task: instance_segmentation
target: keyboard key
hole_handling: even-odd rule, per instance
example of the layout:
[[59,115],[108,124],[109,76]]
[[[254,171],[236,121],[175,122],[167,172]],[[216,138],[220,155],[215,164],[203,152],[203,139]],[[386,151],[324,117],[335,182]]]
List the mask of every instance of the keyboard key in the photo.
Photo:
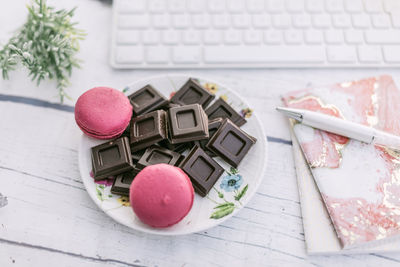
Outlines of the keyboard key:
[[383,5],[384,3],[384,10],[388,13],[396,14],[395,13],[399,14],[400,10],[400,1],[396,0],[384,0]]
[[232,44],[230,45],[239,44],[241,43],[241,37],[239,33],[239,31],[235,30],[228,30],[224,32],[224,40],[226,44]]
[[363,43],[364,40],[363,33],[362,31],[354,30],[347,30],[349,31],[345,31],[345,39],[347,43],[352,44],[358,44]]
[[343,1],[341,0],[326,0],[326,10],[331,13],[338,13],[343,11]]
[[149,63],[167,63],[169,62],[169,58],[170,52],[169,50],[170,48],[163,46],[147,46],[146,49],[146,61]]
[[243,14],[236,14],[232,15],[233,26],[237,28],[246,28],[250,26],[250,16]]
[[149,11],[153,13],[163,13],[166,9],[166,1],[164,0],[150,0],[149,3]]
[[121,64],[136,63],[142,63],[143,61],[143,47],[141,46],[117,46],[115,52],[115,60],[116,62]]
[[377,0],[364,0],[364,2],[365,10],[369,13],[379,13],[383,12],[382,2]]
[[338,30],[329,30],[325,31],[325,39],[328,44],[338,44],[343,43],[344,39],[343,34],[343,32]]
[[221,42],[222,36],[223,33],[219,31],[212,30],[208,30],[204,32],[204,42],[205,44],[209,44],[213,45],[218,44]]
[[394,28],[400,28],[400,13],[396,13],[398,14],[391,14],[391,16],[392,24]]
[[150,17],[147,15],[139,15],[137,14],[133,16],[131,15],[124,15],[120,14],[118,18],[118,25],[121,29],[134,28],[147,28],[149,25],[150,21]]
[[384,57],[386,62],[393,63],[400,63],[400,46],[398,45],[396,46],[383,46],[383,51]]
[[288,30],[284,32],[284,34],[285,40],[287,44],[299,44],[303,42],[303,33],[302,31]]
[[278,14],[280,15],[272,15],[272,17],[273,25],[277,28],[281,29],[290,27],[291,23],[291,19],[290,15]]
[[200,36],[200,32],[198,31],[188,30],[190,31],[184,31],[182,35],[183,43],[189,45],[197,45],[199,44],[201,40]]
[[329,15],[325,14],[323,15],[313,15],[312,18],[313,25],[317,28],[329,28],[331,25],[331,17]]
[[247,3],[247,7],[249,12],[252,13],[259,13],[264,12],[265,5],[263,4],[265,3],[264,0],[248,0]]
[[323,5],[324,1],[318,0],[306,0],[306,7],[307,11],[311,12],[312,13],[318,13],[322,12],[324,8]]
[[270,44],[280,44],[282,41],[282,31],[272,30],[268,31],[267,30],[264,34],[264,39],[265,43]]
[[155,44],[159,43],[160,36],[159,35],[159,31],[147,30],[142,33],[142,39],[144,44]]
[[349,28],[351,25],[351,20],[349,15],[347,14],[341,14],[339,15],[333,15],[333,25],[337,28]]
[[245,0],[227,0],[227,4],[228,8],[229,11],[235,13],[240,13],[244,11],[246,7],[245,2]]
[[181,13],[185,11],[186,5],[186,1],[184,0],[168,0],[169,11],[173,13]]
[[293,24],[296,28],[307,28],[311,26],[311,19],[310,15],[303,14],[301,15],[294,15],[292,16]]
[[371,23],[370,18],[368,15],[362,14],[355,14],[357,15],[352,15],[352,19],[353,25],[355,28],[367,28],[369,27]]
[[302,13],[304,9],[304,1],[302,0],[287,0],[286,4],[287,8],[287,11],[291,13]]
[[188,1],[187,4],[188,10],[192,13],[200,13],[205,11],[205,5],[206,1],[192,0],[186,0]]
[[371,63],[376,63],[381,61],[382,54],[381,49],[379,46],[367,46],[363,45],[365,46],[358,46],[358,57],[360,62]]
[[325,53],[324,49],[318,46],[314,47],[290,46],[285,47],[283,46],[256,46],[251,49],[246,49],[246,47],[226,46],[222,47],[217,46],[213,47],[204,47],[204,58],[206,63],[249,63],[256,62],[261,63],[284,62],[288,63],[291,62],[295,63],[297,62],[302,63],[323,62],[325,59]]
[[140,42],[140,35],[139,31],[135,30],[118,30],[117,33],[117,44],[136,44]]
[[253,45],[254,44],[260,44],[262,41],[262,33],[260,31],[250,30],[246,30],[244,34],[244,42],[247,44]]
[[359,13],[363,11],[363,5],[362,0],[345,0],[344,2],[345,6],[345,10],[348,12],[353,13]]
[[162,32],[162,39],[164,44],[178,44],[178,43],[180,40],[180,35],[178,31],[171,30],[167,30]]
[[230,17],[228,15],[224,14],[215,14],[217,15],[212,15],[212,17],[213,25],[217,28],[224,29],[230,27]]
[[257,14],[252,16],[253,22],[253,26],[256,28],[268,28],[271,24],[271,19],[270,15],[266,14]]
[[195,47],[179,46],[177,47],[173,47],[172,55],[173,59],[173,62],[178,63],[199,63],[201,60],[201,48],[199,47]]
[[267,0],[267,3],[266,8],[268,12],[275,13],[280,13],[284,11],[285,9],[284,0]]
[[335,63],[352,63],[356,61],[357,57],[356,51],[355,47],[347,46],[328,46],[327,48],[327,52],[328,60]]
[[200,14],[196,14],[192,15],[193,25],[196,28],[207,28],[209,25],[210,18],[208,14],[204,13]]
[[386,29],[390,27],[391,26],[391,22],[389,16],[386,14],[375,14],[377,15],[372,15],[372,24],[375,28],[379,28]]
[[131,0],[119,0],[118,3],[118,12],[121,13],[140,13],[145,11],[146,4],[146,0],[136,0],[134,5],[131,4]]
[[222,13],[225,9],[225,0],[208,0],[208,3],[209,11],[213,13]]
[[174,14],[173,17],[173,23],[174,27],[180,29],[184,29],[190,27],[191,23],[190,22],[190,18],[188,14]]
[[305,33],[305,39],[306,43],[315,44],[319,44],[323,42],[323,36],[322,31],[316,30],[307,30]]
[[169,14],[157,14],[152,16],[153,26],[160,29],[168,28],[170,23],[170,18]]
[[383,31],[379,30],[368,30],[370,31],[365,31],[365,35],[366,43],[377,44],[400,44],[400,30],[387,30]]

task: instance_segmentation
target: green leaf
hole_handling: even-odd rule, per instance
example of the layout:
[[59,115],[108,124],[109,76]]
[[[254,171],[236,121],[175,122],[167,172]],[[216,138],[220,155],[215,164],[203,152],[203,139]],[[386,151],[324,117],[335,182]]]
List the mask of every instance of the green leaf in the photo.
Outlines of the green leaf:
[[230,169],[230,173],[234,175],[238,173],[238,170],[236,168],[232,167]]
[[96,187],[97,197],[100,201],[101,201],[105,200],[103,198],[102,191],[100,191],[98,187]]
[[230,202],[227,202],[216,206],[215,208],[214,206],[214,209],[218,209],[223,208],[230,206],[234,206],[234,203]]
[[218,197],[220,198],[224,198],[224,194],[218,191]]
[[210,218],[213,219],[219,219],[226,216],[230,214],[234,211],[235,207],[230,205],[219,209],[218,210],[211,214]]
[[105,186],[101,184],[100,186],[99,184],[99,188],[104,189],[105,187]]
[[235,196],[235,200],[238,201],[245,195],[248,189],[248,184]]
[[42,80],[49,79],[47,80],[55,79],[57,83],[57,88],[59,92],[60,101],[62,102],[64,90],[68,84],[69,78],[71,74],[71,66],[75,66],[79,63],[75,56],[79,49],[79,45],[78,41],[84,38],[85,32],[76,28],[76,22],[71,21],[75,10],[73,9],[68,11],[64,9],[56,10],[53,7],[47,6],[45,0],[34,0],[27,6],[28,14],[27,20],[17,33],[0,49],[0,69],[4,79],[8,79],[8,72],[14,70],[19,63],[28,69],[29,76],[39,84]]

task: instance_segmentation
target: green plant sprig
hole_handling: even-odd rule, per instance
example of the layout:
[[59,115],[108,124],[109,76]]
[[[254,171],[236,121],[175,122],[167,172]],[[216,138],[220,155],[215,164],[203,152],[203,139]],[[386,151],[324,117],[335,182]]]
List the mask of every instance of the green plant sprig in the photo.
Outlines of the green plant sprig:
[[27,21],[0,51],[0,68],[2,72],[3,79],[9,79],[9,72],[16,69],[20,62],[29,70],[29,76],[39,84],[43,79],[55,79],[61,102],[67,97],[65,90],[69,83],[69,79],[73,67],[79,67],[80,60],[74,57],[79,50],[79,40],[84,39],[85,32],[75,27],[77,23],[71,21],[76,8],[68,11],[64,9],[56,10],[52,7],[46,5],[45,0],[33,0],[31,5],[27,7],[29,12]]

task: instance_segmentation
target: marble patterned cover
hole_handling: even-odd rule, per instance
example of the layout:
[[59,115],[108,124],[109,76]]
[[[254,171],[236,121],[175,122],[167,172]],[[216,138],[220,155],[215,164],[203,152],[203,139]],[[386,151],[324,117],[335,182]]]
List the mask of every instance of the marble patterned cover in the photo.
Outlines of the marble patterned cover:
[[[347,248],[374,241],[397,236],[400,232],[400,154],[383,147],[366,144],[340,136],[322,131],[300,124],[294,124],[293,129],[302,149],[324,201],[342,247]],[[291,107],[309,109],[367,125],[395,134],[400,135],[400,93],[390,76],[380,76],[357,81],[342,83],[324,87],[310,88],[290,93],[283,97],[284,104]]]

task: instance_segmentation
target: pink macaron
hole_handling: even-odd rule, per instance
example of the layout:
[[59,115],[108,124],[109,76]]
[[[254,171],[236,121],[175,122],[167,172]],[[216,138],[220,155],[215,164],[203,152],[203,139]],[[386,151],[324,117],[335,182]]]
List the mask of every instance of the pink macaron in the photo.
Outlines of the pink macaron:
[[179,222],[188,214],[192,207],[194,199],[194,190],[191,182],[189,178],[180,168],[166,164],[156,164],[144,168],[134,179],[130,187],[130,202],[133,209],[138,218],[144,223],[153,227],[159,228],[163,228],[171,226]]
[[128,126],[132,115],[132,107],[128,98],[121,92],[115,89],[106,87],[96,87],[89,90],[80,96],[75,106],[75,119],[77,124],[86,135],[99,139],[111,139],[120,136]]

